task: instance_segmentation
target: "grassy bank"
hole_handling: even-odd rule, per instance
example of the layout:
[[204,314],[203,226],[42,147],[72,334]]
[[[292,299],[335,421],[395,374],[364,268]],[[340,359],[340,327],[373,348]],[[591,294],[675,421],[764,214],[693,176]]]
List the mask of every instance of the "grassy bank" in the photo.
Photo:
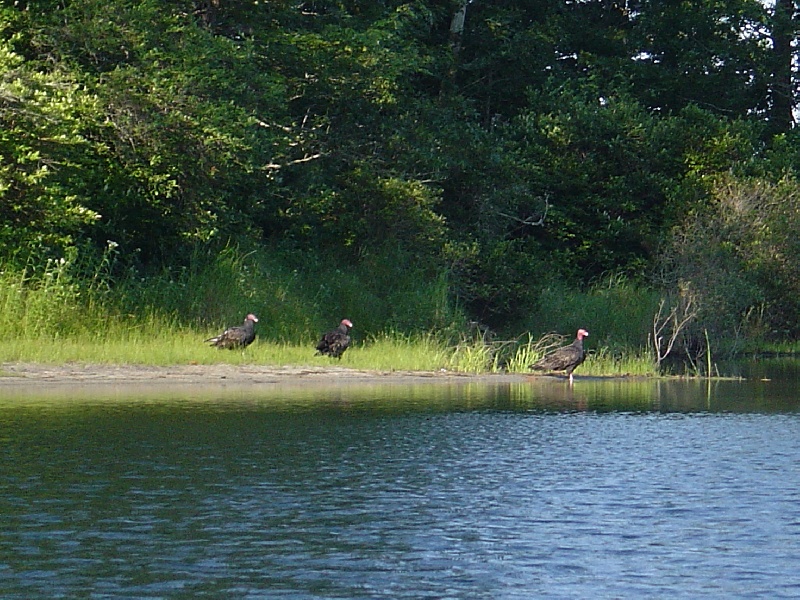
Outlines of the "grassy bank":
[[[447,274],[427,272],[424,267],[382,258],[388,267],[377,265],[378,257],[347,268],[310,260],[302,268],[274,253],[244,253],[228,248],[216,253],[198,253],[185,268],[146,275],[117,268],[111,247],[103,259],[96,264],[82,264],[78,257],[46,263],[42,268],[0,269],[0,362],[70,362],[167,365],[190,364],[339,365],[359,369],[398,370],[446,370],[478,373],[496,371],[527,372],[529,365],[554,348],[570,342],[578,326],[590,329],[589,356],[579,373],[597,375],[657,375],[657,368],[647,341],[660,295],[615,277],[583,291],[554,287],[541,289],[539,309],[514,332],[475,332],[450,298]],[[245,351],[218,351],[202,342],[230,324],[239,324],[247,312],[258,314],[257,341]],[[340,362],[314,356],[314,344],[320,332],[332,327],[345,315],[355,323],[353,345]]]
[[[437,371],[442,370],[473,373],[502,372],[529,372],[527,359],[536,360],[537,356],[523,345],[517,349],[509,364],[499,365],[490,347],[473,344],[459,344],[454,347],[428,336],[415,337],[387,336],[356,344],[339,360],[314,355],[313,344],[296,344],[258,340],[244,351],[221,351],[202,344],[205,334],[192,330],[174,331],[164,338],[132,335],[125,338],[52,338],[4,340],[0,342],[0,362],[32,362],[58,364],[71,362],[106,364],[141,364],[161,366],[187,364],[251,364],[277,366],[338,366],[356,369],[390,371]],[[645,356],[615,357],[604,351],[591,354],[580,369],[579,373],[595,375],[656,375],[653,362]]]

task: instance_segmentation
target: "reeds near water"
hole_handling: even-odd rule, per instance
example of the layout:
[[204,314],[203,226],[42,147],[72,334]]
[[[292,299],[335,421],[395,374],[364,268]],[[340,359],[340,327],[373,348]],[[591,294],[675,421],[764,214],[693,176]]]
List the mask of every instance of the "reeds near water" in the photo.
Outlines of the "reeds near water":
[[[199,253],[187,268],[142,276],[137,273],[115,271],[112,250],[96,264],[81,264],[77,258],[46,262],[40,269],[0,267],[0,362],[90,363],[171,365],[190,364],[338,365],[358,369],[393,370],[445,370],[478,373],[506,371],[528,372],[528,366],[559,345],[570,343],[578,326],[589,329],[588,357],[577,373],[591,375],[656,375],[655,361],[647,347],[647,336],[659,298],[658,294],[620,279],[610,280],[585,291],[552,288],[542,289],[540,308],[517,336],[474,334],[452,300],[445,274],[426,275],[417,268],[394,264],[394,272],[375,277],[373,267],[352,267],[331,273],[329,265],[308,263],[301,270],[268,254],[244,254],[232,248],[213,255]],[[258,315],[257,341],[243,351],[218,351],[202,342],[228,325],[239,324],[249,311]],[[343,316],[354,321],[353,344],[340,361],[314,356],[314,345],[320,332],[336,325]]]

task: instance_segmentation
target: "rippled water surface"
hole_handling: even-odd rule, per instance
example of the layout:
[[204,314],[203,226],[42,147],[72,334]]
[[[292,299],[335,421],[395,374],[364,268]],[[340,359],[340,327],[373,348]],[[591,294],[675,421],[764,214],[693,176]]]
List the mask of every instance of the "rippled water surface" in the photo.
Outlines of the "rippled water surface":
[[324,389],[170,391],[162,396],[109,388],[103,395],[72,389],[53,395],[17,394],[0,399],[0,588],[3,598],[521,598],[800,598],[800,403],[797,380],[702,382],[608,382],[578,379],[571,389],[562,381],[504,385],[348,386]]

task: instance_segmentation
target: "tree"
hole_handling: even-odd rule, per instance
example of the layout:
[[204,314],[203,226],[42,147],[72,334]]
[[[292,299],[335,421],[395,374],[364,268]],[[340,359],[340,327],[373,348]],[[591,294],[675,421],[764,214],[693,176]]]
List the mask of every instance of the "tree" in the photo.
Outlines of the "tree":
[[771,34],[772,46],[770,92],[769,96],[770,102],[769,112],[770,130],[774,134],[786,132],[791,128],[794,122],[794,111],[796,103],[796,89],[793,73],[793,64],[795,57],[795,50],[793,46],[798,32],[797,11],[794,0],[776,0],[772,15],[772,25]]
[[264,200],[275,186],[267,167],[294,142],[293,132],[286,130],[286,89],[279,74],[259,71],[255,48],[244,41],[214,35],[195,20],[194,13],[178,3],[172,11],[154,3],[119,3],[118,10],[107,11],[107,3],[92,0],[67,5],[43,17],[32,41],[33,49],[54,59],[57,63],[78,65],[76,76],[98,101],[99,116],[83,124],[91,140],[102,150],[93,156],[85,155],[82,176],[89,207],[101,216],[93,230],[84,233],[103,247],[107,238],[119,243],[123,253],[150,264],[171,260],[181,248],[197,241],[251,236],[254,220],[264,209]]
[[81,162],[86,155],[95,156],[102,150],[88,137],[86,125],[101,114],[99,102],[58,65],[54,67],[24,57],[25,37],[21,32],[7,34],[25,24],[23,16],[4,9],[0,13],[0,150],[0,251],[7,259],[10,254],[15,254],[25,261],[30,254],[61,254],[65,248],[74,244],[82,229],[93,226],[102,215],[91,209],[90,199],[82,182]]
[[723,176],[715,178],[711,201],[706,206],[685,218],[678,227],[674,228],[660,258],[661,272],[665,277],[664,283],[675,289],[689,289],[698,313],[697,323],[687,329],[696,346],[702,345],[704,328],[714,337],[735,340],[742,332],[755,333],[763,337],[779,339],[796,336],[798,332],[797,315],[800,308],[800,263],[798,259],[800,248],[800,187],[795,179],[788,178],[772,184],[763,180]]

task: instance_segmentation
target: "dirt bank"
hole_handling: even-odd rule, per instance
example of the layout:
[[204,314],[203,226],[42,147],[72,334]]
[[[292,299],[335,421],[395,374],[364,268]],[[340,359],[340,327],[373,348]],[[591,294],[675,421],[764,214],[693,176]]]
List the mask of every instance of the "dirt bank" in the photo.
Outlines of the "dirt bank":
[[528,376],[507,374],[476,375],[448,372],[392,371],[364,371],[339,367],[285,367],[217,364],[213,365],[176,365],[172,366],[73,364],[55,365],[32,363],[5,363],[0,366],[0,388],[80,384],[107,384],[168,385],[177,384],[200,385],[310,385],[328,383],[382,383],[467,382],[483,380],[496,381],[524,381]]

